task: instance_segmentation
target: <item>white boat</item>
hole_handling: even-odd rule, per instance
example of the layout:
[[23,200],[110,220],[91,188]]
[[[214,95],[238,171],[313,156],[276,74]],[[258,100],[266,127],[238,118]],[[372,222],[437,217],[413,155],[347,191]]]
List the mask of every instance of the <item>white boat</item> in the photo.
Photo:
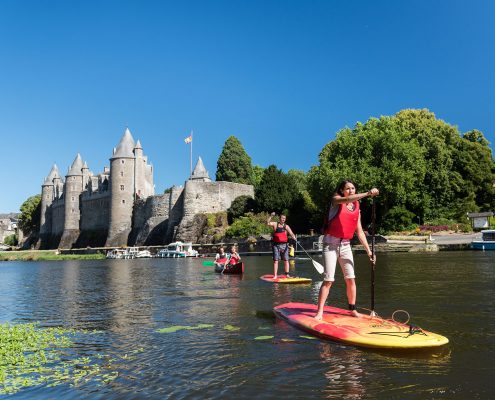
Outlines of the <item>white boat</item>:
[[472,249],[479,250],[495,250],[495,230],[483,230],[481,231],[482,235],[482,239],[480,240],[476,240],[472,241],[471,245]]
[[106,258],[109,259],[124,259],[126,254],[126,250],[124,249],[113,249],[109,251],[108,251],[106,255]]
[[152,256],[149,250],[140,250],[135,256],[135,258],[151,258]]
[[[138,247],[129,247],[127,248],[121,248],[113,249],[108,252],[106,256],[107,259],[130,259],[137,258],[138,256],[141,252]],[[148,252],[149,254],[149,251],[145,250],[143,250],[143,252]],[[150,253],[148,257],[152,257]]]
[[198,251],[194,250],[191,243],[183,243],[179,241],[178,242],[170,243],[166,248],[161,250],[157,253],[156,257],[167,258],[177,258],[194,257],[198,257]]

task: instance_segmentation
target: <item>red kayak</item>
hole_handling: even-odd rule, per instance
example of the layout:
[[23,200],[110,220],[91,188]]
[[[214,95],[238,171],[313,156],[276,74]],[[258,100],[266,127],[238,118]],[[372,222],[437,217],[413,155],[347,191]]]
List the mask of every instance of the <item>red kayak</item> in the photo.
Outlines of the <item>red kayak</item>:
[[244,273],[244,264],[243,262],[239,262],[235,264],[230,264],[226,265],[225,270],[222,264],[215,263],[215,272],[222,273],[223,270],[223,274],[235,274],[240,275]]

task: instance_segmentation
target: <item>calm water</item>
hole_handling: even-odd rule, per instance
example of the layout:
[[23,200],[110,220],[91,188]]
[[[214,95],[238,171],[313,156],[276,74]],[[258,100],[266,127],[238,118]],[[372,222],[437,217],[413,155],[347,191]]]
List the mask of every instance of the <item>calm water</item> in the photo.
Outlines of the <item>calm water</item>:
[[[39,321],[42,326],[59,326],[99,330],[96,334],[81,336],[76,342],[77,357],[104,354],[111,359],[111,369],[119,372],[118,378],[104,386],[91,381],[72,388],[69,384],[52,387],[43,386],[23,390],[7,398],[165,399],[251,398],[332,399],[487,399],[495,397],[495,315],[495,253],[466,251],[431,254],[379,254],[376,289],[376,311],[386,318],[396,309],[408,310],[414,324],[449,337],[450,344],[438,350],[410,353],[374,351],[334,343],[308,339],[305,334],[273,317],[272,306],[291,301],[316,302],[319,282],[308,285],[273,285],[257,278],[271,271],[272,260],[267,257],[245,257],[246,273],[243,277],[215,275],[212,267],[203,267],[201,259],[175,260],[162,259],[53,262],[0,262],[0,321],[21,322]],[[357,255],[358,306],[369,307],[369,266],[363,256]],[[345,293],[341,272],[330,296],[333,305],[346,308]],[[318,280],[317,274],[308,260],[296,260],[295,273]],[[201,327],[200,324],[213,324],[201,329],[159,333],[160,329],[180,326]]]

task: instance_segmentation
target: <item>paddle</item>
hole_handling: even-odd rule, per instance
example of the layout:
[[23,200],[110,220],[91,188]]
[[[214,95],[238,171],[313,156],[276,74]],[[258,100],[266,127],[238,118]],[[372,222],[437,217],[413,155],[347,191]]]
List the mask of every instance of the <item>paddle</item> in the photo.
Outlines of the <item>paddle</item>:
[[324,272],[324,266],[314,260],[303,247],[299,242],[300,241],[296,241],[296,245],[297,243],[301,248],[311,260],[314,266],[318,273],[323,274]]
[[371,247],[372,257],[371,268],[372,266],[371,273],[371,311],[370,316],[377,316],[374,310],[375,304],[375,260],[375,234],[376,212],[376,204],[374,200],[375,199],[371,199],[372,203],[372,236]]
[[215,262],[213,261],[203,261],[203,266],[215,266]]

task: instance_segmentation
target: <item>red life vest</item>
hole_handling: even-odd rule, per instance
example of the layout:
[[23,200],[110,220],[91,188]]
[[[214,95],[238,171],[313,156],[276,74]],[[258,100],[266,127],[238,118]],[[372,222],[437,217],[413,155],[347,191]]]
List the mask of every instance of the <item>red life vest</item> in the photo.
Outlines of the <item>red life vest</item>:
[[277,226],[277,227],[273,234],[272,238],[273,242],[278,243],[286,243],[288,242],[288,238],[286,229],[285,228],[285,224],[281,227],[280,228],[278,223]]
[[234,265],[238,263],[239,262],[239,258],[237,256],[233,255],[230,256],[229,264]]
[[339,212],[330,222],[324,233],[338,238],[345,239],[351,239],[354,235],[357,225],[359,218],[360,213],[359,202],[355,201],[354,203],[354,210],[352,211],[347,208],[345,203],[341,203]]

